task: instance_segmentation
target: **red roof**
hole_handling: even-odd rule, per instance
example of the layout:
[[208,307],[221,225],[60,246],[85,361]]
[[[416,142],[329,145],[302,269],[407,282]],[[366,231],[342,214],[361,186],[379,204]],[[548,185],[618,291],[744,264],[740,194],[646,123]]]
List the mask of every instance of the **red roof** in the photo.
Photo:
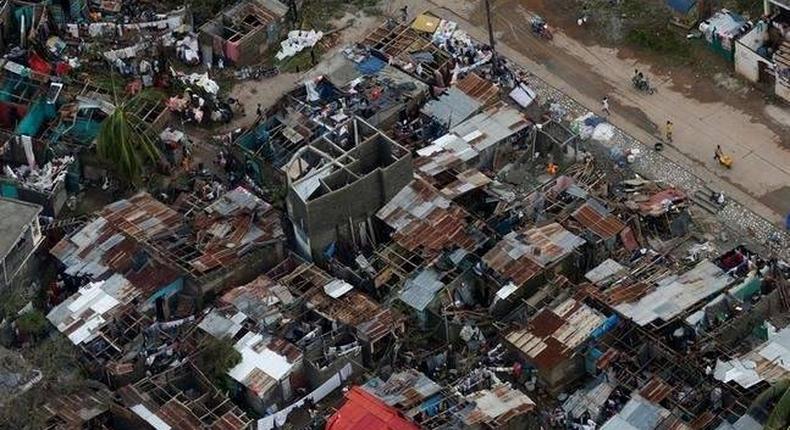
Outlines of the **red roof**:
[[346,403],[329,419],[325,428],[327,430],[419,430],[418,426],[402,417],[398,411],[359,387],[355,386],[346,394]]

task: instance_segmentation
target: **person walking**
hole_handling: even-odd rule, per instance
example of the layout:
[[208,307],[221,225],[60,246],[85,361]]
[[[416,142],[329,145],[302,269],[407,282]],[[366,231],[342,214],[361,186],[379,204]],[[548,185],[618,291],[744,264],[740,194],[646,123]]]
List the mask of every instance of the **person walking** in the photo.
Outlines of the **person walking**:
[[405,23],[407,22],[408,16],[408,5],[405,5],[401,10],[400,8],[401,20],[404,24]]
[[669,120],[667,120],[665,128],[665,132],[666,140],[667,142],[671,142],[673,141],[672,137],[673,127],[673,123]]
[[717,145],[714,155],[714,160],[721,162],[721,159],[723,155],[723,152],[720,145]]
[[256,113],[258,118],[261,118],[263,114],[262,106],[259,102],[257,105]]
[[609,101],[607,96],[606,96],[601,100],[602,110],[608,117],[611,114],[609,106]]

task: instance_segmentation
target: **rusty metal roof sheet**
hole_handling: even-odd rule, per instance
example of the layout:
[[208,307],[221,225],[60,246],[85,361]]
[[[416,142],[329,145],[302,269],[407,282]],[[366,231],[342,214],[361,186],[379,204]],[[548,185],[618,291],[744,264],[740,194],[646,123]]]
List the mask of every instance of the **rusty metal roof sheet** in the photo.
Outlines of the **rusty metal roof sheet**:
[[639,325],[644,326],[655,321],[668,322],[697,303],[711,297],[716,293],[722,290],[732,282],[732,278],[720,268],[708,260],[703,260],[690,270],[682,274],[675,274],[669,275],[657,281],[657,287],[635,302],[623,302],[615,306],[616,310]]
[[66,273],[71,275],[82,274],[90,275],[94,279],[105,279],[115,273],[123,275],[144,293],[150,293],[170,283],[180,275],[178,271],[154,260],[146,249],[137,240],[141,239],[147,241],[172,234],[182,227],[181,215],[144,193],[140,193],[129,199],[118,201],[107,206],[98,213],[98,217],[70,236],[63,239],[51,249],[50,253],[66,266]]
[[219,302],[223,304],[230,305],[254,320],[267,326],[280,320],[282,316],[280,309],[284,306],[290,305],[295,299],[285,286],[275,283],[268,276],[262,275],[249,283],[239,287],[229,290],[220,297]]
[[572,217],[582,224],[586,228],[605,240],[616,236],[625,226],[622,222],[605,207],[601,203],[594,199],[589,199],[587,202],[572,213]]
[[642,397],[652,402],[659,403],[668,397],[674,390],[674,388],[658,376],[654,376],[640,389],[639,393]]
[[473,71],[457,81],[455,86],[468,95],[477,100],[485,106],[496,100],[499,93],[499,89],[498,85],[488,79],[484,79],[475,73]]
[[505,340],[520,351],[540,369],[550,369],[559,364],[566,358],[570,358],[583,343],[588,339],[589,335],[605,321],[605,317],[597,311],[584,304],[573,299],[569,299],[552,309],[545,308],[532,319],[527,327],[515,330],[505,335]]
[[678,204],[685,202],[687,199],[687,195],[681,190],[674,188],[669,188],[655,193],[649,196],[646,200],[637,202],[638,211],[642,215],[658,216],[666,212],[668,208],[667,203]]
[[563,259],[577,248],[585,243],[585,240],[569,232],[557,223],[552,223],[547,225],[530,229],[524,232],[520,238],[527,246],[527,255],[542,267],[546,267],[558,261]]
[[420,372],[414,369],[409,368],[401,372],[391,375],[386,382],[377,377],[367,382],[362,388],[374,395],[388,405],[397,407],[403,410],[418,406],[427,398],[441,391],[442,387]]
[[102,387],[98,389],[90,388],[84,388],[74,393],[57,397],[47,402],[43,407],[48,416],[48,421],[55,419],[62,421],[67,428],[83,428],[84,424],[109,410],[109,405],[111,401],[111,392],[106,388]]
[[194,236],[192,240],[200,254],[190,262],[192,268],[201,273],[207,272],[219,267],[230,265],[251,249],[269,242],[285,239],[279,213],[273,210],[271,205],[259,198],[242,187],[229,191],[202,211],[195,219],[192,226]]
[[99,216],[106,219],[113,227],[124,232],[133,237],[143,237],[149,239],[153,239],[173,233],[182,226],[182,216],[177,212],[146,193],[142,192],[128,199],[115,202],[108,205],[99,212]]
[[477,169],[470,169],[455,175],[456,180],[444,187],[440,192],[446,198],[453,199],[473,190],[483,187],[492,182],[492,180]]
[[550,265],[565,258],[576,248],[585,243],[584,239],[574,235],[555,222],[544,226],[531,229],[522,233],[512,232],[507,235],[493,248],[483,256],[483,261],[493,270],[500,275],[520,286]]
[[509,383],[501,383],[489,389],[481,390],[466,396],[467,403],[465,407],[453,414],[466,426],[474,426],[478,424],[488,424],[495,428],[504,425],[515,417],[522,415],[534,410],[536,404],[522,391],[512,388]]
[[128,305],[141,294],[140,290],[134,287],[121,275],[116,274],[103,281],[89,283],[70,296],[64,301],[51,309],[47,316],[48,320],[75,345],[86,344],[98,336],[101,329],[116,315],[120,314],[124,307]]
[[356,329],[358,335],[372,341],[378,340],[396,329],[403,320],[403,316],[393,309],[382,306],[364,294],[354,290],[350,291],[339,298],[333,298],[323,292],[322,286],[312,290],[308,300],[315,310],[330,320],[339,322]]
[[377,216],[395,231],[392,240],[411,252],[420,249],[429,254],[436,253],[448,247],[455,246],[471,251],[475,249],[477,244],[475,240],[468,232],[467,213],[461,208],[442,195],[422,178],[416,177],[414,181],[400,191],[394,198],[378,211]]
[[483,260],[489,268],[504,278],[511,281],[517,286],[521,286],[538,274],[542,271],[541,267],[526,256],[525,254],[515,257],[510,251],[520,244],[515,242],[515,236],[510,237],[506,236],[494,247],[483,256]]

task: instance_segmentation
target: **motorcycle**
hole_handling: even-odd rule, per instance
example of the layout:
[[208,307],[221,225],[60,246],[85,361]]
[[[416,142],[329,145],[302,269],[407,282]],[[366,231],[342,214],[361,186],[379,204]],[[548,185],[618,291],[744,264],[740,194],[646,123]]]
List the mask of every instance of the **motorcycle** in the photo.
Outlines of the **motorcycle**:
[[549,27],[543,18],[539,16],[535,16],[530,20],[532,32],[536,35],[544,39],[549,40],[553,40],[553,35]]
[[244,80],[251,79],[258,80],[275,77],[279,74],[279,68],[275,67],[244,67],[235,71],[234,70],[234,75],[237,80]]
[[632,86],[638,91],[653,95],[657,89],[651,86],[647,78],[640,78],[637,76],[632,77]]

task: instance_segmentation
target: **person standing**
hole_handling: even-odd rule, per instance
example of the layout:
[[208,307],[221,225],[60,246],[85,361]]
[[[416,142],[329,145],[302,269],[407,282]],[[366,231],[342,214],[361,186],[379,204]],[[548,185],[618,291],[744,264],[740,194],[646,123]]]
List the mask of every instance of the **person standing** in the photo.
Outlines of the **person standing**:
[[671,142],[673,141],[672,136],[673,128],[673,124],[669,119],[666,123],[665,130],[666,140],[667,142]]
[[601,100],[602,110],[608,117],[611,114],[609,106],[609,101],[607,96],[606,96]]
[[401,20],[404,24],[405,23],[407,22],[408,16],[408,5],[405,5],[401,10],[400,8]]

